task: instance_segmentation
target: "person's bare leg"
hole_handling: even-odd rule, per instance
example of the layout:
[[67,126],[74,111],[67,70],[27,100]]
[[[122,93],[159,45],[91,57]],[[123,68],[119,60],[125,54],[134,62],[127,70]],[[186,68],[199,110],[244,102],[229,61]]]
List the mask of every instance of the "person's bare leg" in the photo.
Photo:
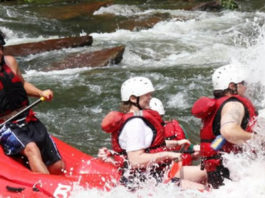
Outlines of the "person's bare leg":
[[202,184],[198,183],[184,179],[181,179],[180,183],[180,187],[184,190],[191,189],[203,191],[207,188]]
[[29,142],[31,143],[28,143],[23,151],[23,153],[27,158],[29,162],[30,169],[34,172],[46,174],[49,174],[49,171],[43,161],[41,155],[40,151],[38,147],[34,142]]
[[207,174],[205,170],[200,170],[200,166],[183,166],[180,171],[176,174],[176,177],[183,179],[192,181],[193,182],[205,184],[207,183]]
[[180,179],[178,184],[179,184],[180,187],[185,190],[188,189],[194,189],[202,191],[207,190],[207,185],[203,185],[206,184],[207,176],[206,171],[204,171],[200,170],[200,166],[182,166],[176,174],[175,174],[174,178],[176,178]]
[[53,164],[49,166],[48,165],[48,169],[51,174],[55,174],[59,175],[63,173],[65,166],[64,162],[61,160],[58,161]]

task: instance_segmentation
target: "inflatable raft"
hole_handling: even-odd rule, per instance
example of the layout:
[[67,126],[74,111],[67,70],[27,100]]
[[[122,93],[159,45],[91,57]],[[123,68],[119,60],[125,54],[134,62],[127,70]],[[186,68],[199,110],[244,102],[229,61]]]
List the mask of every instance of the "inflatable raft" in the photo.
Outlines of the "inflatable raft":
[[0,148],[0,197],[29,197],[48,198],[46,197],[65,198],[70,197],[72,191],[77,187],[82,187],[86,189],[93,188],[104,190],[109,190],[119,183],[120,175],[116,167],[111,164],[103,162],[101,160],[88,155],[56,138],[53,138],[65,163],[66,167],[65,172],[61,175],[50,175],[34,173],[29,170],[25,165],[18,160],[16,160],[5,155],[1,147]]

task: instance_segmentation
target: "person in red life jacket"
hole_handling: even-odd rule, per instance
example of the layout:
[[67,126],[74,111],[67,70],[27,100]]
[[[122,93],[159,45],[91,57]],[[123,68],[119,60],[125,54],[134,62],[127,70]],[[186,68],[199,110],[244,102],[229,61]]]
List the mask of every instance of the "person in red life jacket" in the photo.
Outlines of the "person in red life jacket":
[[[15,118],[15,120],[9,122],[0,129],[0,143],[4,150],[5,154],[12,156],[22,155],[27,157],[29,168],[34,172],[49,174],[61,174],[64,167],[64,164],[58,151],[53,141],[47,132],[45,127],[34,115],[34,111],[30,110]],[[3,34],[0,32],[0,123],[1,123],[8,119],[24,108],[29,104],[28,96],[39,97],[43,97],[49,101],[53,98],[53,93],[50,89],[44,90],[40,90],[32,84],[24,80],[14,56],[4,55],[4,48],[5,42]]]
[[247,76],[245,71],[241,68],[237,66],[229,64],[216,69],[212,77],[214,92],[213,90],[214,98],[202,97],[194,103],[192,110],[192,114],[198,118],[202,119],[203,127],[201,128],[200,135],[201,142],[200,153],[202,157],[201,169],[206,169],[208,177],[208,181],[214,189],[224,184],[224,178],[230,178],[230,174],[228,168],[223,165],[221,152],[233,152],[235,153],[240,151],[240,146],[253,137],[252,128],[255,123],[256,111],[251,101],[244,96],[246,89],[245,81]]
[[[192,160],[198,160],[199,158],[200,145],[192,145],[188,139],[186,134],[181,126],[177,120],[173,120],[169,121],[163,121],[163,123],[165,130],[165,138],[169,146],[172,141],[174,145],[174,141],[170,140],[175,140],[179,142],[178,144],[180,145],[184,143],[190,144],[190,147],[186,150],[179,146],[174,146],[170,148],[170,150],[182,152],[182,164],[183,166],[188,165],[192,165]],[[150,108],[153,110],[157,111],[161,116],[163,118],[165,114],[165,111],[163,103],[157,98],[153,97],[150,102]]]
[[[127,185],[135,184],[138,180],[145,181],[147,169],[149,171],[151,176],[155,178],[158,182],[162,182],[166,172],[165,171],[170,163],[175,160],[181,160],[181,154],[175,152],[167,151],[167,147],[164,136],[164,128],[162,125],[162,120],[160,115],[155,111],[151,110],[149,104],[152,97],[152,94],[155,90],[152,83],[148,78],[142,77],[133,77],[124,82],[121,87],[121,97],[122,103],[121,108],[121,112],[114,111],[109,113],[103,120],[101,124],[102,129],[106,132],[111,133],[112,144],[112,148],[115,152],[125,156],[127,163],[123,163],[124,172],[122,182]],[[204,185],[183,179],[178,181],[182,188],[204,189]],[[105,148],[99,150],[99,156],[103,157]],[[174,178],[181,178],[182,168]]]
[[[167,144],[170,151],[174,151],[182,153],[182,162],[183,170],[182,172],[183,178],[201,183],[207,184],[206,183],[207,178],[206,171],[204,170],[200,170],[200,166],[192,165],[192,160],[198,160],[199,158],[200,146],[198,145],[191,145],[190,141],[188,140],[186,136],[187,136],[181,126],[177,120],[172,120],[170,121],[163,121],[163,125],[165,130],[165,134],[164,135],[166,140],[166,144]],[[157,111],[161,116],[163,118],[165,114],[165,111],[163,103],[157,98],[153,97],[150,102],[150,108],[153,110]],[[189,144],[190,146],[189,148],[185,150],[184,148],[180,146],[176,146],[175,140],[176,140],[178,145]]]

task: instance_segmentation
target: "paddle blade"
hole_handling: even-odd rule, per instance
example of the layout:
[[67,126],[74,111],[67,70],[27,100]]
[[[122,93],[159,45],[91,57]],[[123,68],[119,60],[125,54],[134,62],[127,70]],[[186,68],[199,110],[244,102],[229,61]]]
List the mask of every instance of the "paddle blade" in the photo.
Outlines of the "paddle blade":
[[171,179],[173,179],[180,170],[182,166],[182,162],[181,161],[179,162],[174,162],[170,170],[169,170],[167,179],[163,182],[166,183],[167,183],[171,181]]

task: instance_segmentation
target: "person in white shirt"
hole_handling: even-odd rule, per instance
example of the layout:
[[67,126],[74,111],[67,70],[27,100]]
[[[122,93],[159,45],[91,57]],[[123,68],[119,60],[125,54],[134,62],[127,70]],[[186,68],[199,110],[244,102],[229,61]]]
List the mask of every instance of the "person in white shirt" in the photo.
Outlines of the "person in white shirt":
[[[152,94],[155,90],[152,83],[148,78],[142,77],[133,77],[124,82],[121,87],[121,99],[122,101],[121,110],[124,114],[123,118],[123,122],[114,135],[112,133],[112,146],[115,151],[121,154],[125,154],[128,161],[129,169],[134,170],[146,170],[151,167],[164,166],[170,162],[181,161],[181,154],[176,152],[168,151],[164,135],[164,129],[162,125],[162,117],[155,111],[151,110],[149,105],[152,97]],[[203,190],[206,188],[202,184],[184,179],[182,174],[184,168],[180,168],[175,175],[171,176],[172,178],[177,178],[180,186],[185,189],[196,189]],[[105,154],[106,148],[101,148],[99,152],[98,156],[106,159]],[[184,147],[190,147],[187,142],[182,142]],[[162,173],[166,173],[163,169]],[[178,144],[176,140],[175,144]]]

